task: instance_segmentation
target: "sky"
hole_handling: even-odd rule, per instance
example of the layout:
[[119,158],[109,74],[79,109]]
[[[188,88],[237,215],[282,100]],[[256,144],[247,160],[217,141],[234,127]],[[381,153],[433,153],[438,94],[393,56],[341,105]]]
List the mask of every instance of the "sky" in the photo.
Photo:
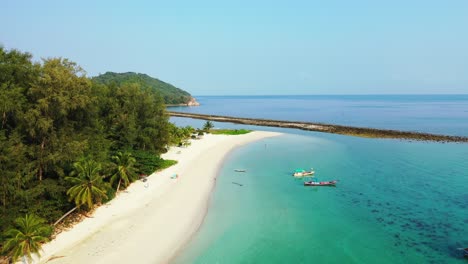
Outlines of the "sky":
[[95,76],[108,71],[144,73],[170,83],[195,95],[270,95],[293,94],[468,94],[468,1],[464,0],[403,0],[355,0],[351,1],[343,0],[236,1],[205,0],[189,1],[166,0],[140,1],[100,1],[0,0],[0,44],[7,49],[17,49],[32,53],[38,62],[42,58],[61,57],[70,59],[84,68],[88,76]]

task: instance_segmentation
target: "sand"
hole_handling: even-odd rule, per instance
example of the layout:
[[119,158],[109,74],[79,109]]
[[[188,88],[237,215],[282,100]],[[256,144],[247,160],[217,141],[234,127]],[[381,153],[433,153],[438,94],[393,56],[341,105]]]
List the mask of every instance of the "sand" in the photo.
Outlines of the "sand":
[[[255,131],[248,134],[232,136],[224,135],[205,135],[201,140],[191,140],[192,144],[186,148],[173,147],[166,153],[161,156],[165,159],[178,160],[178,164],[149,176],[147,182],[137,181],[124,191],[120,192],[117,197],[108,203],[96,209],[90,218],[85,219],[70,229],[61,233],[52,241],[44,245],[40,260],[36,258],[34,263],[132,263],[168,263],[174,256],[190,239],[200,226],[206,213],[210,195],[214,185],[219,167],[222,163],[226,154],[236,147],[251,142],[278,135],[280,133]],[[176,179],[170,179],[175,174],[180,176]]]

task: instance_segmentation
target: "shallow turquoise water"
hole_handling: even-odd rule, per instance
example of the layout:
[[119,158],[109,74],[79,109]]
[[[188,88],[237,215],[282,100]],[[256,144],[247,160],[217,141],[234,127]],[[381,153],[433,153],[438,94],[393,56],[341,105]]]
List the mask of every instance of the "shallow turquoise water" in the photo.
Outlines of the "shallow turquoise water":
[[[468,246],[468,159],[468,149],[466,144],[447,144],[359,138],[317,133],[305,133],[301,135],[286,134],[279,137],[267,139],[238,148],[229,155],[220,171],[205,221],[200,230],[174,263],[467,263],[458,257],[456,248]],[[313,166],[319,180],[339,179],[338,187],[304,187],[301,180],[294,179],[290,174],[296,168],[307,168]],[[237,168],[247,169],[246,173],[233,172]],[[240,186],[232,182],[244,184]]]

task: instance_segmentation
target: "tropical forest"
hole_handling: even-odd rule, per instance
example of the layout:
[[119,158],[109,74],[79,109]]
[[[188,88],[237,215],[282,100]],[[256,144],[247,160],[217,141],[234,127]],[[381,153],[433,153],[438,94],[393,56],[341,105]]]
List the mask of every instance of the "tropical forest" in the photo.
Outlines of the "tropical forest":
[[0,247],[2,254],[15,260],[36,251],[40,244],[49,240],[59,226],[66,223],[75,216],[85,215],[96,206],[110,200],[133,181],[160,169],[173,165],[175,161],[161,159],[159,155],[166,151],[169,146],[179,144],[192,135],[192,127],[177,127],[169,121],[165,104],[184,103],[191,97],[189,93],[143,74],[129,73],[123,74],[109,73],[93,78],[87,77],[85,71],[74,62],[63,58],[47,58],[37,62],[30,53],[0,47],[0,116],[1,120],[0,141]]

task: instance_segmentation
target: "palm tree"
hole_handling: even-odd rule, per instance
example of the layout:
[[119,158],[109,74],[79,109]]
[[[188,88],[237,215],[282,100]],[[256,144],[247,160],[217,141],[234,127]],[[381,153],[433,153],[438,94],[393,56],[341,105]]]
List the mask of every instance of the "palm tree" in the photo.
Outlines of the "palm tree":
[[23,262],[27,263],[28,260],[32,260],[32,254],[36,253],[40,256],[39,251],[41,248],[41,243],[49,241],[48,236],[51,231],[50,226],[46,225],[44,219],[32,214],[27,214],[23,217],[20,217],[15,220],[15,228],[8,229],[5,233],[7,239],[4,245],[4,250],[12,259],[13,264],[21,257],[23,257]]
[[83,159],[73,164],[74,169],[70,177],[64,178],[75,185],[67,191],[70,201],[74,201],[76,206],[65,214],[53,224],[56,225],[63,219],[72,212],[83,205],[86,205],[88,209],[92,208],[95,202],[99,202],[103,198],[107,198],[106,191],[107,186],[103,181],[103,177],[99,173],[101,169],[100,164],[88,159]]
[[194,128],[190,126],[187,126],[182,128],[182,133],[183,139],[187,139],[190,138],[191,134],[196,130]]
[[121,153],[123,152],[119,152],[114,156],[112,158],[114,161],[115,172],[112,176],[110,181],[113,185],[118,179],[117,191],[119,191],[121,184],[125,187],[135,180],[137,175],[135,171],[135,166],[136,160],[131,153],[127,152]]
[[210,121],[206,121],[206,122],[203,127],[203,130],[207,132],[209,132],[209,130],[211,130],[214,126],[212,122]]
[[105,184],[103,181],[103,177],[99,174],[101,168],[100,164],[94,161],[86,159],[78,162],[74,163],[75,171],[72,173],[73,177],[66,177],[65,179],[71,182],[75,185],[68,190],[67,193],[70,197],[70,200],[73,200],[75,202],[76,206],[80,206],[86,204],[89,210],[93,207],[94,202],[100,201],[103,198],[107,198]]

